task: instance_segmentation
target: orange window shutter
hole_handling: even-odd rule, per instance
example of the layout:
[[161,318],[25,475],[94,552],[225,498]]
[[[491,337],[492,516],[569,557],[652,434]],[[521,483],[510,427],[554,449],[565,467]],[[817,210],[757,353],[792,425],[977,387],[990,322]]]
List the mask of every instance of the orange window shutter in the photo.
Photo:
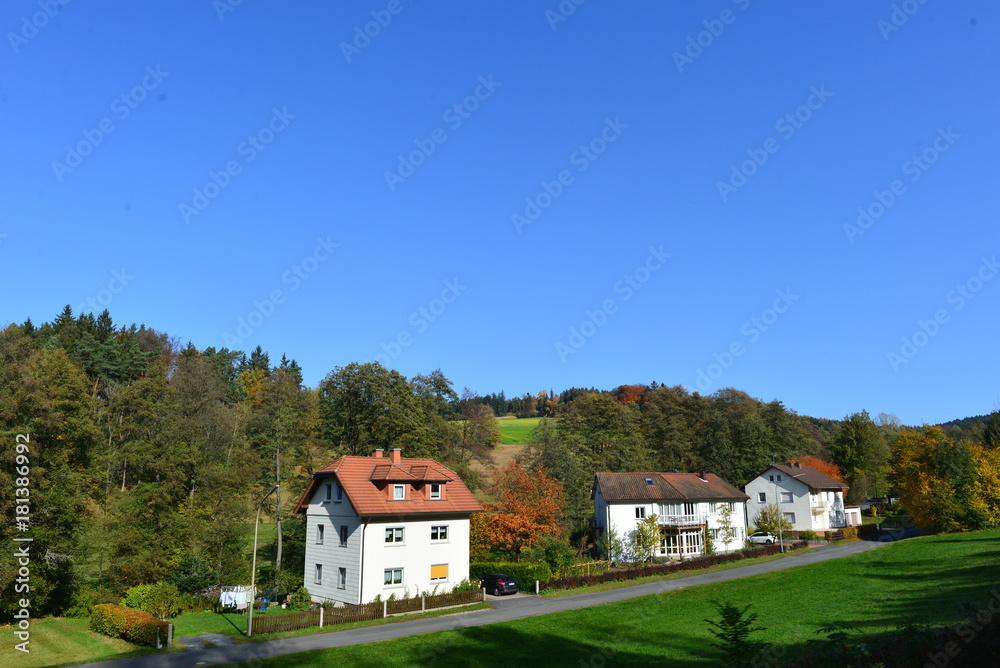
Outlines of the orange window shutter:
[[448,578],[448,564],[442,564],[440,565],[432,565],[430,575],[431,579]]

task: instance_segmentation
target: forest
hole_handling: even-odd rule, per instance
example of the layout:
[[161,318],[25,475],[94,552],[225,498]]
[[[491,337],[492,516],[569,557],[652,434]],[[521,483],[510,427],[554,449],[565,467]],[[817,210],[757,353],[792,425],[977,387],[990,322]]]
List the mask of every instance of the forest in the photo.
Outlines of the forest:
[[[283,354],[275,364],[265,350],[201,349],[150,327],[115,323],[108,311],[75,315],[68,306],[51,321],[36,326],[29,320],[0,329],[0,428],[6,453],[0,475],[0,538],[9,546],[15,537],[31,536],[31,604],[36,614],[78,614],[96,602],[116,601],[129,586],[163,581],[229,584],[249,581],[252,528],[259,501],[279,482],[279,491],[262,509],[279,528],[271,548],[274,565],[258,569],[258,578],[292,592],[302,584],[304,522],[290,512],[314,472],[342,454],[366,455],[376,448],[401,447],[405,457],[432,457],[452,468],[498,514],[514,480],[526,490],[532,480],[492,466],[500,437],[497,416],[543,417],[518,463],[555,489],[562,503],[548,510],[558,541],[585,549],[591,485],[596,471],[709,471],[740,487],[771,463],[797,459],[826,466],[850,486],[849,501],[899,494],[925,525],[949,529],[1000,526],[1000,413],[935,426],[905,427],[892,415],[861,412],[836,420],[796,415],[779,401],[764,402],[731,387],[707,396],[654,382],[605,390],[576,388],[512,397],[456,389],[440,369],[408,378],[377,363],[351,363],[333,368],[316,388],[304,387],[300,365]],[[13,590],[18,572],[10,549],[0,560],[0,588]],[[510,540],[496,534],[494,552],[512,552]],[[15,599],[6,596],[0,616],[10,620]]]

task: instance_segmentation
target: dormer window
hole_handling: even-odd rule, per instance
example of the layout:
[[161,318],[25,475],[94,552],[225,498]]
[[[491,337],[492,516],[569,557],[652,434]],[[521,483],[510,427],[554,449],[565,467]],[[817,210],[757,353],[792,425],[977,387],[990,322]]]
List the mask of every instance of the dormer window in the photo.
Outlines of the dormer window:
[[393,500],[405,500],[405,485],[400,485],[398,484],[393,486]]
[[434,483],[429,485],[429,498],[432,500],[441,500],[442,496],[441,484]]

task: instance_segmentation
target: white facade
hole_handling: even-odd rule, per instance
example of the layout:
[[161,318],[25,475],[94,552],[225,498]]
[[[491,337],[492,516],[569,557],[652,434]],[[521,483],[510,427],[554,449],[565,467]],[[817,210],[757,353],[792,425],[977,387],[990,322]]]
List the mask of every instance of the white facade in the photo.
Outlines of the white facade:
[[842,488],[814,487],[799,479],[800,475],[811,478],[818,472],[808,467],[797,469],[782,466],[781,468],[771,467],[744,487],[749,498],[748,507],[750,522],[769,504],[777,505],[785,518],[791,525],[793,531],[810,531],[819,532],[842,528],[847,526]]
[[411,597],[426,593],[449,591],[469,575],[469,544],[470,524],[468,514],[426,514],[360,518],[347,500],[326,500],[324,488],[319,486],[306,506],[307,532],[305,555],[305,586],[314,601],[338,601],[349,604],[369,603],[379,595],[384,600],[393,595],[399,600],[407,592]]
[[[679,501],[670,500],[658,501],[606,501],[599,485],[594,491],[595,511],[595,527],[602,534],[610,526],[626,542],[634,534],[639,521],[656,514],[663,536],[663,540],[654,556],[676,558],[686,558],[704,554],[704,532],[706,528],[717,553],[736,551],[744,547],[747,535],[746,505],[745,501],[701,500]],[[727,542],[723,542],[721,528],[724,506],[730,509],[729,523],[735,535]],[[631,561],[633,556],[625,553],[622,560]]]

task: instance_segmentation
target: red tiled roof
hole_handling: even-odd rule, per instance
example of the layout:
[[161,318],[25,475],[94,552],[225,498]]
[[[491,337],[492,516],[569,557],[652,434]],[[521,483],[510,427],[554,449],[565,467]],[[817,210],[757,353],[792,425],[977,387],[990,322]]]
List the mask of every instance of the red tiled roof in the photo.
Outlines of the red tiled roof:
[[[318,486],[327,480],[339,481],[349,502],[358,516],[434,513],[468,513],[482,511],[482,507],[454,471],[431,459],[400,458],[397,465],[388,458],[378,457],[344,456],[317,471],[295,509],[295,513],[303,513]],[[425,485],[431,483],[443,483],[442,499],[428,500],[422,491],[416,491],[412,485]],[[391,500],[386,491],[387,483],[410,483],[406,500]]]
[[706,500],[728,500],[743,501],[749,497],[714,474],[704,474],[704,478],[695,473],[629,472],[625,473],[596,473],[595,490],[599,484],[604,499],[610,501]]

